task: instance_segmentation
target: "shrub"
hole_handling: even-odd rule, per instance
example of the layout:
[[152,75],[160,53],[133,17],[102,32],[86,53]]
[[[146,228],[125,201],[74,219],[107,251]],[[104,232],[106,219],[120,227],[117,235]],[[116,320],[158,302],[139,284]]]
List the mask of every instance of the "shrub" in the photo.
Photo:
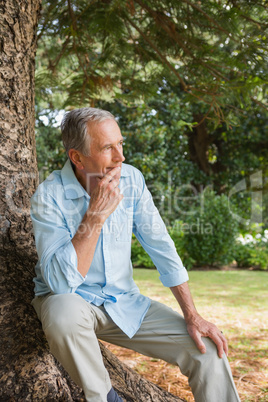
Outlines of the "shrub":
[[238,267],[243,267],[247,268],[249,267],[256,268],[264,270],[268,270],[268,243],[265,237],[255,238],[250,242],[246,242],[242,239],[237,241],[234,248],[234,257]]
[[199,205],[202,205],[202,210],[194,209],[191,212],[186,218],[182,228],[184,233],[183,240],[183,246],[187,254],[195,261],[195,265],[203,266],[206,265],[224,265],[230,263],[233,259],[233,249],[238,232],[238,224],[233,218],[229,208],[228,198],[224,195],[218,195],[210,189],[197,196],[201,199]]
[[132,240],[131,255],[131,259],[134,267],[141,267],[150,268],[154,267],[154,265],[150,257],[141,245],[134,235],[133,236]]
[[175,221],[174,225],[168,229],[169,233],[171,237],[174,242],[176,249],[182,261],[184,266],[189,270],[194,266],[195,261],[187,251],[185,248],[184,241],[184,234],[182,229],[183,225],[183,221]]
[[[178,229],[178,223],[171,228],[167,228],[171,237],[174,242],[176,249],[185,267],[189,269],[194,265],[194,261],[188,254],[184,247],[183,240],[183,232]],[[138,267],[153,268],[154,265],[150,257],[133,234],[132,242],[131,257],[133,266]]]

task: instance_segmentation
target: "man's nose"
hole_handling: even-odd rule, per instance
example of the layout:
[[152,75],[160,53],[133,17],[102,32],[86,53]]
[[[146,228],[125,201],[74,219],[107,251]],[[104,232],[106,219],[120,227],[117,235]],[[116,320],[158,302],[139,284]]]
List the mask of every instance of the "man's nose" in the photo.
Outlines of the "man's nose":
[[125,158],[123,154],[123,149],[116,148],[114,149],[113,160],[114,160],[118,162],[124,162]]

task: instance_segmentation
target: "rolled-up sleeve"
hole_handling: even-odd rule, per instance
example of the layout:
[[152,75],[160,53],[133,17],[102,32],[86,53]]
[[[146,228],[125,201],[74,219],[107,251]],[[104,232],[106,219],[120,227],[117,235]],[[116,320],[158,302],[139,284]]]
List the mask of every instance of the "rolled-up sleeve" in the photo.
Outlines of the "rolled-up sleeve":
[[189,280],[188,274],[177,252],[173,241],[168,233],[165,225],[158,211],[153,202],[152,196],[146,186],[143,176],[141,174],[141,193],[134,210],[134,218],[133,231],[138,240],[149,255],[160,274],[159,278],[164,286],[171,287],[179,285]]
[[47,195],[39,194],[32,197],[31,202],[31,216],[33,225],[36,247],[39,258],[41,275],[44,281],[52,293],[58,294],[61,293],[73,293],[86,279],[81,275],[77,269],[77,254],[71,241],[72,235],[67,225],[59,207],[51,196]]

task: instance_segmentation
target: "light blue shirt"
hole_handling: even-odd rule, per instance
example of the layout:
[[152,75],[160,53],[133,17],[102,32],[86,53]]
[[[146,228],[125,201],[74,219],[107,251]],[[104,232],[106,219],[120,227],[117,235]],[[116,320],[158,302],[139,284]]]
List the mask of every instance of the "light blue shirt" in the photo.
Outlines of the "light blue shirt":
[[54,171],[38,188],[31,200],[31,215],[33,224],[36,246],[39,260],[36,266],[35,289],[35,294],[39,296],[51,293],[57,294],[70,293],[76,293],[82,296],[85,300],[98,306],[103,305],[106,311],[115,323],[131,338],[137,331],[150,305],[150,299],[140,294],[139,290],[133,279],[133,270],[131,260],[131,241],[133,232],[150,257],[160,273],[160,279],[164,286],[169,287],[179,285],[188,280],[188,275],[179,256],[148,190],[141,172],[135,168],[126,164],[122,165],[119,188],[124,197],[116,209],[107,219],[102,227],[92,262],[85,278],[77,271],[77,257],[75,249],[71,241],[78,229],[83,230],[80,224],[89,204],[90,197],[78,181],[73,171],[70,161],[67,162],[61,171]]

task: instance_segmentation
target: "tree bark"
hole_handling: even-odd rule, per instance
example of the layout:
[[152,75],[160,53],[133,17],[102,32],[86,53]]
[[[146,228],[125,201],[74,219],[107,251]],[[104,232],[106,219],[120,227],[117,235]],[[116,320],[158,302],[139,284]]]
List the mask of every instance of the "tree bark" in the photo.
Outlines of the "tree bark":
[[1,50],[0,57],[0,133],[2,154],[1,159],[1,193],[0,197],[1,219],[1,238],[3,250],[10,251],[16,248],[17,252],[24,251],[32,244],[31,234],[31,224],[29,218],[29,200],[37,184],[37,172],[34,128],[35,124],[34,101],[34,64],[36,45],[36,29],[40,7],[40,0],[25,1],[9,0],[1,0],[0,29]]
[[[40,0],[0,0],[0,139],[3,152],[1,158],[1,179],[0,206],[1,210],[0,227],[1,231],[0,280],[0,353],[1,357],[0,376],[0,401],[84,401],[83,391],[73,383],[67,374],[50,353],[40,324],[31,305],[33,294],[32,279],[34,275],[34,266],[37,259],[32,232],[32,227],[29,214],[30,198],[38,184],[34,129],[35,118],[34,107],[34,65],[36,46],[36,29],[41,6]],[[122,363],[108,350],[101,346],[105,364],[109,371],[112,382],[119,393],[126,401],[173,401],[180,400],[142,378]]]
[[[41,326],[31,305],[32,294],[31,281],[33,270],[33,265],[30,260],[15,256],[5,255],[0,258],[1,275],[0,288],[1,297],[0,316],[0,359],[1,363],[0,376],[0,401],[85,401],[84,395],[81,389],[75,385],[66,372],[50,353]],[[121,362],[108,350],[100,343],[105,366],[109,372],[113,386],[124,400],[130,402],[173,402],[181,400],[141,377],[134,371]]]
[[206,121],[202,119],[205,117],[202,114],[193,116],[195,121],[200,124],[193,128],[193,131],[188,133],[188,141],[190,156],[191,160],[197,164],[200,169],[208,175],[212,174],[211,173],[211,169],[208,160],[208,156],[207,154],[210,141],[206,126]]

